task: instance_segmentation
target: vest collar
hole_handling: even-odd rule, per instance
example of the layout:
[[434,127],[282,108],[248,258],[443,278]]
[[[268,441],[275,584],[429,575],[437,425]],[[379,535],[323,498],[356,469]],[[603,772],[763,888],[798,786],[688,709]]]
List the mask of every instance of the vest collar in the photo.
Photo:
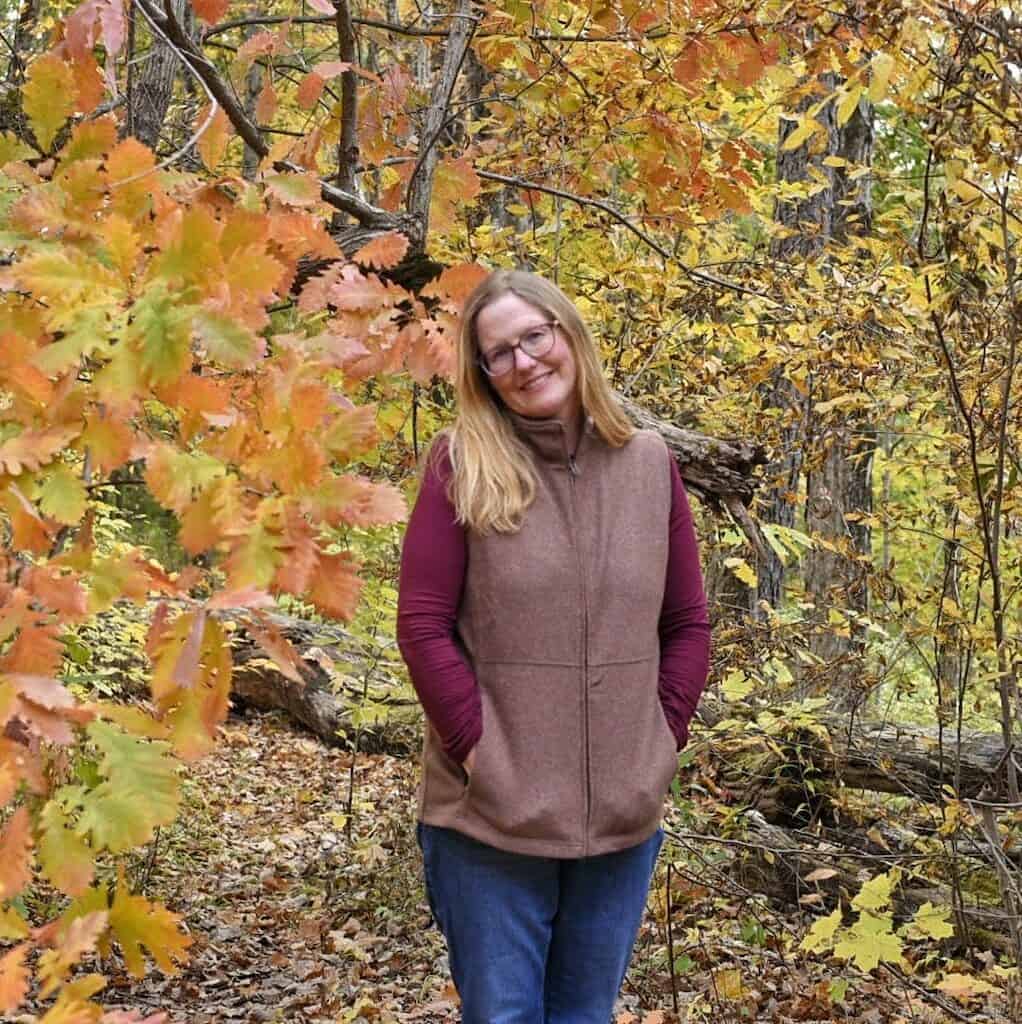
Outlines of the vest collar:
[[595,426],[591,417],[585,416],[577,446],[574,451],[569,450],[567,429],[561,421],[556,419],[535,419],[523,417],[505,408],[504,412],[512,424],[518,436],[528,444],[541,460],[563,469],[567,469],[572,460],[581,456],[595,431]]

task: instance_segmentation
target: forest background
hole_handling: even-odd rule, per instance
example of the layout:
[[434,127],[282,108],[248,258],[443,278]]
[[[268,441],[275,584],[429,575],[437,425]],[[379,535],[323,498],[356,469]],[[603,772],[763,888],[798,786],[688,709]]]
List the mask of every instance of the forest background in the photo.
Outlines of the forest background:
[[[479,2],[246,4],[231,0],[0,2],[0,717],[0,1011],[49,1022],[142,1020],[134,1010],[102,1010],[104,977],[186,964],[189,923],[146,892],[142,865],[188,803],[188,775],[217,760],[231,696],[280,706],[346,749],[408,749],[410,692],[393,649],[396,555],[421,453],[452,413],[450,378],[459,303],[488,268],[522,265],[552,278],[575,298],[602,346],[608,374],[638,420],[666,436],[696,503],[714,623],[714,675],[674,791],[649,1005],[689,1013],[755,1019],[769,998],[749,977],[769,962],[809,964],[811,982],[784,1010],[799,1019],[847,1019],[893,984],[901,1002],[877,1019],[1022,1019],[1018,752],[1020,633],[1019,185],[1022,132],[1022,20],[1016,8],[980,2]],[[707,941],[747,951],[745,966],[715,971]],[[337,855],[353,859],[350,788]]]

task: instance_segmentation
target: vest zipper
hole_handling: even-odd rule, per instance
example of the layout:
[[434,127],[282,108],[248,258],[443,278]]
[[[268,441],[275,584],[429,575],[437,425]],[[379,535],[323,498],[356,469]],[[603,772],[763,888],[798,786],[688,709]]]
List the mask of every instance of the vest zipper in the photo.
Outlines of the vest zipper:
[[583,728],[585,799],[583,847],[582,856],[588,856],[591,814],[591,783],[588,673],[588,599],[584,559],[581,544],[576,486],[576,480],[580,473],[575,454],[571,452],[567,461],[573,520],[572,524],[578,561],[582,611],[582,670]]

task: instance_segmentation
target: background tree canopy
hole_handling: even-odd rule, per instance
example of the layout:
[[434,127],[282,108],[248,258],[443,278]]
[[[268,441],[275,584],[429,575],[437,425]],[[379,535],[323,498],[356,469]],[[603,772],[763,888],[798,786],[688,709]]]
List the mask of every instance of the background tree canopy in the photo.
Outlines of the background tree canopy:
[[[419,455],[451,414],[450,377],[459,304],[488,268],[519,265],[549,276],[576,298],[635,417],[664,431],[703,510],[700,529],[715,620],[715,675],[672,808],[672,867],[716,871],[799,912],[777,947],[787,955],[826,955],[837,970],[898,974],[948,1014],[990,997],[1002,1015],[1019,1011],[1019,719],[1020,594],[1019,163],[1022,152],[1022,19],[1013,7],[974,2],[502,2],[240,4],[237,0],[0,0],[0,723],[0,1013],[30,1004],[45,1022],[142,1020],[94,1001],[104,981],[78,965],[115,948],[132,975],[184,965],[191,942],[178,915],[144,895],[127,869],[180,812],[183,762],[212,757],[244,651],[295,708],[312,689],[337,712],[326,732],[380,743],[409,695],[392,651],[396,550]],[[665,968],[678,1003],[674,939]]]

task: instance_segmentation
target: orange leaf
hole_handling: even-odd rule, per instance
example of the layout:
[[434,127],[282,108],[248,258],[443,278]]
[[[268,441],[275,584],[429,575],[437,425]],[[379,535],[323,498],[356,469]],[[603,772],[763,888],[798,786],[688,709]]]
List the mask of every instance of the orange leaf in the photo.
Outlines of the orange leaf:
[[28,943],[22,943],[7,952],[0,960],[0,1012],[13,1013],[21,1004],[27,995],[29,986],[28,971],[24,961],[29,949]]
[[353,617],[357,607],[358,598],[362,587],[362,581],[357,574],[358,564],[348,551],[335,554],[321,556],[308,593],[309,598],[321,612],[332,617],[347,620]]
[[296,684],[304,685],[301,670],[303,662],[300,654],[272,621],[262,616],[249,621],[245,628],[256,641],[260,647],[273,661],[285,677]]
[[459,308],[474,288],[489,275],[489,271],[475,262],[466,264],[459,264],[446,268],[437,279],[426,285],[420,293],[425,297],[432,297],[450,300],[453,305]]
[[401,492],[394,486],[386,483],[375,483],[365,478],[347,475],[335,479],[330,490],[330,522],[335,524],[339,522],[354,526],[381,525],[403,521],[407,513],[405,500]]
[[52,529],[42,518],[34,507],[14,484],[10,484],[5,492],[0,492],[0,506],[9,516],[13,537],[13,546],[15,550],[22,550],[37,554],[46,554],[49,550],[52,538]]
[[0,899],[9,900],[21,892],[31,879],[33,847],[29,815],[26,807],[22,806],[17,809],[7,823],[0,840]]
[[272,120],[278,106],[278,98],[271,81],[267,80],[263,86],[256,100],[255,109],[256,118],[262,124],[269,124]]
[[[23,744],[0,736],[0,805],[6,804],[15,794],[19,785],[24,782],[31,792],[42,795],[46,790],[46,783],[39,756]],[[0,724],[4,724],[3,714],[0,714]],[[13,687],[9,687],[12,694]]]
[[197,16],[208,24],[212,25],[221,19],[226,12],[229,6],[229,0],[192,0],[192,6]]
[[349,460],[370,450],[376,442],[376,405],[365,405],[343,410],[338,414],[323,440],[324,447],[339,459]]
[[391,231],[377,237],[372,240],[356,252],[353,258],[354,262],[377,269],[389,269],[397,266],[405,256],[409,246],[409,241],[405,235],[395,231]]
[[102,100],[106,87],[101,70],[93,55],[89,53],[86,57],[73,63],[72,69],[75,91],[74,104],[75,110],[81,113],[88,113],[94,110]]
[[375,274],[363,275],[353,264],[343,267],[340,274],[329,289],[328,296],[330,303],[339,309],[348,311],[359,310],[369,311],[388,305],[390,297],[386,288]]
[[673,65],[673,76],[675,81],[682,85],[691,85],[701,77],[702,69],[702,56],[703,44],[693,38],[683,49],[680,55]]
[[62,575],[55,567],[38,565],[29,569],[24,578],[25,588],[44,605],[49,609],[62,615],[66,621],[80,621],[87,613],[86,593],[78,579],[70,575]]
[[26,470],[35,471],[47,464],[81,432],[79,427],[56,426],[39,430],[28,429],[0,445],[0,471],[12,476],[17,476]]
[[87,420],[84,431],[78,439],[76,447],[87,449],[93,464],[101,473],[107,474],[120,467],[130,460],[134,436],[129,425],[118,419],[96,413]]
[[317,105],[325,85],[325,79],[313,70],[302,79],[296,94],[297,103],[304,109],[309,110]]
[[42,953],[37,968],[39,977],[42,983],[39,995],[45,999],[60,987],[72,967],[86,954],[94,950],[100,938],[107,930],[109,913],[105,910],[97,910],[73,919],[62,931],[55,947]]
[[[196,147],[207,170],[214,171],[223,158],[232,130],[231,124],[222,107],[218,105],[210,123],[198,140]],[[206,104],[199,112],[196,121],[197,128],[205,124],[210,113],[210,104]]]
[[48,623],[42,619],[37,619],[23,625],[14,642],[0,658],[0,672],[13,670],[41,677],[58,672],[62,663],[63,648],[59,638],[60,626],[56,623]]

